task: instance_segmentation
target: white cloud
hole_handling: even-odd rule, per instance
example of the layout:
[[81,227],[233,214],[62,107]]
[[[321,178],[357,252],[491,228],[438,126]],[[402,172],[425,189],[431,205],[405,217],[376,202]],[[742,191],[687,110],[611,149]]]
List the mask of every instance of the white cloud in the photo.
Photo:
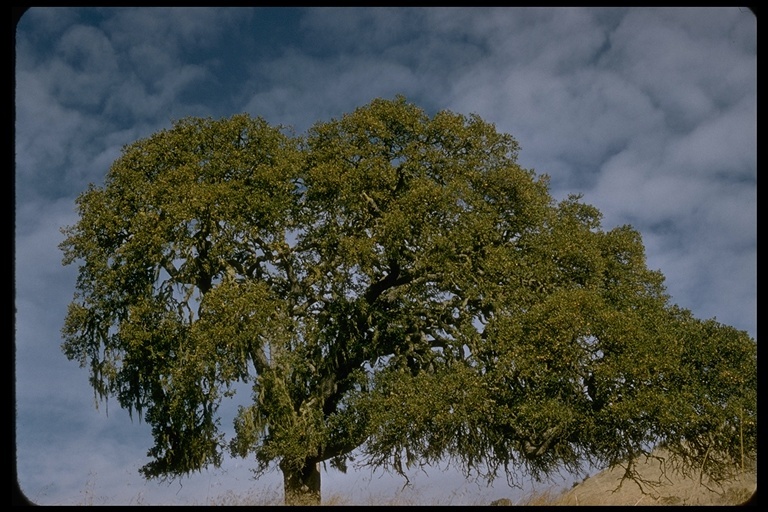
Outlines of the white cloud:
[[[696,9],[684,8],[680,9],[630,9],[620,25],[611,35],[611,51],[604,61],[650,94],[653,100],[667,112],[667,121],[674,129],[683,130],[715,113],[723,101],[746,94],[754,93],[755,81],[749,70],[754,53],[723,37],[712,38],[712,34],[722,34],[722,30],[734,30],[738,25],[748,29],[749,20],[740,14],[737,8],[719,9],[704,8]],[[709,26],[718,26],[717,32],[710,30]]]
[[81,112],[64,107],[52,98],[43,74],[21,71],[16,76],[16,169],[22,179],[28,176],[33,180],[38,175],[60,165],[67,160],[71,147],[71,138],[81,124],[83,116]]
[[76,25],[65,31],[57,43],[55,56],[50,61],[51,68],[48,73],[50,78],[49,87],[62,102],[83,107],[94,107],[99,105],[110,91],[110,87],[117,78],[118,65],[116,55],[106,35],[100,29],[90,26]]
[[671,143],[668,149],[668,167],[680,173],[694,173],[698,175],[708,175],[715,179],[719,178],[726,181],[745,180],[751,187],[757,178],[757,150],[756,143],[757,115],[756,96],[744,99],[733,107],[699,123],[691,132]]
[[261,82],[261,76],[266,83],[275,85],[259,92],[252,94],[245,104],[243,110],[266,119],[271,123],[291,125],[300,133],[318,121],[326,121],[367,103],[377,97],[393,97],[400,92],[421,88],[412,70],[396,62],[376,61],[350,56],[342,56],[334,59],[320,60],[293,52],[287,52],[281,59],[263,63],[253,69],[254,84]]

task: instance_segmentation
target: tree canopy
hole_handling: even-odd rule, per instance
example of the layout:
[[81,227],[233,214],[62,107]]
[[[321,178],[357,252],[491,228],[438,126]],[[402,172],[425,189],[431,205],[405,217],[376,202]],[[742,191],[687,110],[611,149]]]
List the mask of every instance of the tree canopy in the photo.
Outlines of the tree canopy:
[[[100,399],[112,398],[151,425],[155,443],[141,472],[147,477],[176,477],[220,462],[224,453],[255,459],[257,471],[278,463],[285,476],[286,501],[320,500],[320,462],[345,471],[351,453],[358,448],[368,464],[404,472],[407,467],[449,458],[469,472],[491,479],[503,472],[513,479],[524,470],[537,477],[588,461],[606,466],[634,460],[661,442],[688,467],[718,476],[756,453],[756,342],[744,332],[706,319],[670,303],[661,273],[647,268],[641,235],[629,225],[603,230],[600,211],[573,195],[558,203],[550,196],[547,177],[517,165],[518,142],[478,117],[442,111],[430,116],[401,96],[391,100],[377,99],[338,119],[316,123],[303,137],[244,114],[217,120],[192,117],[125,147],[100,186],[91,185],[77,200],[79,222],[64,229],[64,264],[79,263],[77,290],[62,329],[65,355],[89,368],[91,385]],[[218,408],[244,382],[252,387],[251,399],[241,398],[231,440],[223,436]]]

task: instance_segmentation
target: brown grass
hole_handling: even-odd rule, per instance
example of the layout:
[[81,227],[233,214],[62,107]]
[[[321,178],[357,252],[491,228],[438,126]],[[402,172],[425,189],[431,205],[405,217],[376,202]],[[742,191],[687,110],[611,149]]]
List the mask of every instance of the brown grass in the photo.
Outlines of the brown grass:
[[[631,480],[621,482],[622,468],[607,470],[587,478],[570,489],[554,489],[532,492],[517,501],[507,499],[495,500],[497,505],[536,506],[653,505],[740,505],[750,500],[757,487],[755,468],[735,475],[728,481],[720,483],[708,482],[695,477],[687,477],[673,471],[664,471],[658,459],[650,458],[637,468],[644,479],[655,484],[641,487]],[[493,500],[474,499],[475,503],[467,503],[466,497],[449,492],[439,500],[424,500],[415,489],[410,488],[394,495],[372,494],[366,498],[353,500],[339,493],[324,494],[322,506],[366,505],[371,506],[465,505],[491,505]],[[273,488],[241,494],[232,491],[207,499],[202,503],[190,504],[196,506],[280,506],[284,504],[281,489]],[[81,501],[75,504],[89,506],[106,504],[110,501],[96,492],[94,483],[91,479],[80,494]],[[130,505],[157,505],[148,502],[140,495],[131,501]]]

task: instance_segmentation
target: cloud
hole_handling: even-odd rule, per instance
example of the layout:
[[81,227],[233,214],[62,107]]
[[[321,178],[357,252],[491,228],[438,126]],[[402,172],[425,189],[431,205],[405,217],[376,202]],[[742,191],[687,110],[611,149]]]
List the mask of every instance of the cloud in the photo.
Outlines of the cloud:
[[[59,231],[60,227],[75,222],[75,212],[71,199],[51,202],[22,203],[17,210],[17,227],[15,250],[15,324],[16,385],[17,411],[21,414],[28,410],[35,410],[41,403],[66,398],[71,403],[89,387],[84,379],[69,383],[65,386],[60,384],[74,379],[71,372],[73,363],[69,363],[60,351],[61,339],[59,333],[66,311],[66,304],[71,300],[76,276],[76,268],[64,268],[61,264],[62,254],[57,247],[64,237]],[[55,389],[51,389],[52,381],[60,383]]]
[[715,179],[730,181],[741,181],[752,188],[756,183],[756,165],[757,149],[756,145],[757,115],[756,96],[751,95],[742,98],[740,102],[726,109],[722,109],[717,115],[704,119],[692,130],[668,146],[667,165],[678,172],[693,173]]
[[[747,98],[721,115],[702,122],[689,133],[675,137],[663,132],[657,134],[647,133],[629,141],[625,149],[607,159],[600,169],[600,176],[593,191],[610,213],[628,219],[643,219],[646,224],[660,223],[667,217],[681,223],[687,216],[693,223],[701,220],[702,210],[733,204],[739,204],[745,213],[737,218],[730,216],[725,222],[746,227],[747,236],[755,235],[751,229],[757,219],[749,205],[754,205],[753,195],[756,184],[756,109],[754,98]],[[736,233],[723,225],[717,225],[718,237]]]
[[[388,8],[344,8],[312,9],[305,11],[301,19],[301,28],[305,38],[318,42],[320,50],[327,49],[334,51],[369,53],[374,52],[378,53],[393,46],[401,46],[406,42],[411,40],[420,32],[425,16],[429,16],[430,9],[392,7]],[[436,11],[443,10],[439,7]]]
[[52,99],[42,77],[26,71],[17,73],[17,91],[16,114],[17,120],[15,128],[16,142],[16,169],[19,192],[26,192],[26,186],[33,184],[44,189],[55,179],[54,173],[60,172],[61,164],[67,161],[70,155],[71,137],[81,123],[82,113],[67,108]]
[[653,101],[666,112],[668,126],[675,131],[684,131],[717,111],[734,98],[754,93],[756,84],[750,69],[754,60],[754,49],[735,39],[711,36],[725,30],[729,33],[741,31],[754,32],[754,16],[740,12],[737,8],[709,9],[682,9],[631,9],[610,37],[611,49],[603,61],[649,94]]
[[54,56],[50,62],[50,67],[47,73],[51,78],[49,84],[53,93],[64,105],[90,109],[100,105],[117,79],[118,64],[115,52],[103,31],[91,26],[75,25],[67,30],[59,39]]
[[253,95],[244,107],[245,111],[262,116],[274,124],[288,124],[293,126],[301,133],[317,121],[326,121],[367,103],[377,97],[393,97],[401,91],[412,89],[418,79],[410,69],[395,62],[380,62],[344,56],[328,61],[320,61],[290,51],[279,60],[262,64],[258,70],[259,75],[265,76],[269,83],[276,85]]
[[[117,9],[108,9],[101,11],[105,16],[101,26],[110,33],[115,46],[126,52],[138,44],[150,46],[179,58],[186,58],[195,53],[215,47],[229,30],[249,22],[252,18],[254,11],[250,9],[229,8],[225,9],[213,7],[203,8],[186,7],[186,8],[162,7],[146,9],[123,8]],[[132,61],[136,65],[140,65],[142,61]]]
[[[17,195],[24,200],[28,195],[71,195],[83,190],[89,182],[99,182],[123,145],[168,125],[171,121],[187,115],[211,115],[206,103],[211,95],[200,95],[195,88],[214,78],[206,64],[181,61],[181,49],[186,46],[205,47],[197,38],[215,40],[215,34],[227,27],[218,25],[219,20],[230,24],[235,18],[234,13],[202,10],[191,13],[167,11],[170,16],[156,16],[152,10],[127,11],[117,10],[112,18],[100,24],[75,24],[68,27],[50,21],[48,9],[33,9],[30,17],[24,16],[18,36],[16,86],[16,151]],[[61,13],[71,19],[90,19],[102,11],[61,9]],[[180,17],[191,24],[179,27],[167,27]],[[25,30],[27,24],[41,19],[45,22],[31,30]],[[135,27],[121,25],[119,20],[137,23]],[[50,42],[51,52],[39,51]]]

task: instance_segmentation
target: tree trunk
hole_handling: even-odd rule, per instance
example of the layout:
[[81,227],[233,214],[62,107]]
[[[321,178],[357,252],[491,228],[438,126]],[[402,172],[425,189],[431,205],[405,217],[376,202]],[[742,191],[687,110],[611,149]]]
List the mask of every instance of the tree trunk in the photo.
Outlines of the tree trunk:
[[305,461],[304,467],[298,470],[281,463],[280,467],[283,473],[284,483],[285,505],[321,505],[321,478],[318,462]]

